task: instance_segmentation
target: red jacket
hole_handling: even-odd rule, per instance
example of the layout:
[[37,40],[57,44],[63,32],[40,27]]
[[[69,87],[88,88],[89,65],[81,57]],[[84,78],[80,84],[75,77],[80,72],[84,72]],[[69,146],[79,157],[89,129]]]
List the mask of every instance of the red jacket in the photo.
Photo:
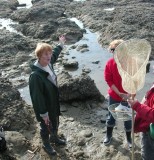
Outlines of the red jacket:
[[135,132],[144,132],[148,131],[150,123],[154,123],[154,84],[153,86],[150,90],[149,93],[148,91],[145,97],[145,101],[144,104],[138,103],[140,102],[135,103],[135,106],[134,104],[133,108],[137,113],[135,118],[134,131]]
[[118,101],[122,101],[122,98],[114,92],[111,88],[111,87],[113,84],[117,87],[120,92],[125,93],[126,93],[123,88],[122,85],[122,80],[117,68],[117,66],[114,59],[112,58],[110,59],[109,59],[106,65],[104,72],[104,76],[105,80],[110,88],[109,87],[108,93],[114,100]]

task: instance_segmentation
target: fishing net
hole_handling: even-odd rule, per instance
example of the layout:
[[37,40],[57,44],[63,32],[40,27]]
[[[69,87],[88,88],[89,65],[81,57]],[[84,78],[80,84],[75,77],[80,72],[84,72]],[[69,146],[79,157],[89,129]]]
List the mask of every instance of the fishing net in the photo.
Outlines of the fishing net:
[[122,103],[116,103],[111,105],[110,105],[108,109],[109,109],[109,111],[113,114],[111,115],[115,118],[113,119],[116,119],[124,121],[128,121],[132,119],[132,111],[131,107],[127,105],[128,106],[124,106]]
[[133,40],[126,41],[117,46],[115,50],[114,58],[116,62],[118,70],[121,76],[122,80],[122,85],[125,91],[131,94],[136,94],[136,92],[140,90],[144,85],[145,79],[146,70],[146,66],[148,62],[151,50],[151,47],[148,41],[144,39],[131,39]]
[[[119,73],[121,75],[122,81],[122,85],[125,91],[131,94],[136,94],[136,92],[140,90],[144,85],[145,79],[146,70],[146,66],[148,62],[151,50],[151,47],[148,41],[143,39],[130,39],[132,40],[126,41],[117,46],[115,50],[114,57],[114,58],[116,62]],[[116,104],[108,107],[109,110],[115,119],[119,119],[124,121],[128,120],[132,120],[131,119],[132,116],[130,114],[127,110],[127,108],[125,108],[125,110],[118,107],[118,104]]]

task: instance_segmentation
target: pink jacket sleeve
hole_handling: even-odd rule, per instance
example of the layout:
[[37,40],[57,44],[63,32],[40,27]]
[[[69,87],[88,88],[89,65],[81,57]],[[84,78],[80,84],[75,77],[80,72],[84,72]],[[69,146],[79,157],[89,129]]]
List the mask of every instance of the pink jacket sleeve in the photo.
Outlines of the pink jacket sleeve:
[[148,106],[144,104],[142,104],[138,102],[136,102],[134,106],[133,105],[133,109],[140,115],[141,118],[142,116],[142,120],[143,119],[150,122],[150,123],[154,123],[154,103],[152,107],[151,105],[151,108]]
[[109,87],[110,87],[114,84],[113,81],[113,77],[111,69],[111,61],[108,61],[105,67],[104,74],[105,81],[106,81]]

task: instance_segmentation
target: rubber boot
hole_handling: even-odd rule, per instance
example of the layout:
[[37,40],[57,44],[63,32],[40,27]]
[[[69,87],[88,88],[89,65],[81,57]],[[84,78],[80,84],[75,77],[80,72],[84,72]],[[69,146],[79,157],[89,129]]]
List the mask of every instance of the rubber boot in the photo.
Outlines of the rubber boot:
[[54,131],[50,136],[50,142],[53,143],[60,145],[66,145],[66,142],[58,137],[57,131]]
[[43,147],[44,150],[50,155],[56,155],[56,152],[50,144],[49,137],[48,138],[46,137],[42,137]]
[[113,128],[114,127],[107,127],[106,137],[105,138],[103,142],[105,146],[106,145],[107,145],[111,143],[112,136]]
[[127,132],[126,133],[126,137],[127,143],[130,149],[131,147],[132,149],[132,142],[131,135],[131,131]]

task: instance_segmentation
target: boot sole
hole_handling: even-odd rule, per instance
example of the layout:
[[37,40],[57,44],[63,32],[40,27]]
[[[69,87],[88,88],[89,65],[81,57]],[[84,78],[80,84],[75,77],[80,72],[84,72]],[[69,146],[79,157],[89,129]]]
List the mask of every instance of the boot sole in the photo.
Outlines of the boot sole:
[[127,143],[128,147],[131,149],[132,148],[132,144],[128,142]]
[[45,152],[49,155],[54,156],[57,154],[56,151],[50,152],[43,146],[42,148],[43,148]]
[[104,145],[106,146],[110,144],[112,140],[112,137],[111,137],[109,142],[107,143],[103,142]]
[[54,143],[56,145],[66,145],[66,141],[60,142],[59,142],[55,140],[50,140],[50,143]]

